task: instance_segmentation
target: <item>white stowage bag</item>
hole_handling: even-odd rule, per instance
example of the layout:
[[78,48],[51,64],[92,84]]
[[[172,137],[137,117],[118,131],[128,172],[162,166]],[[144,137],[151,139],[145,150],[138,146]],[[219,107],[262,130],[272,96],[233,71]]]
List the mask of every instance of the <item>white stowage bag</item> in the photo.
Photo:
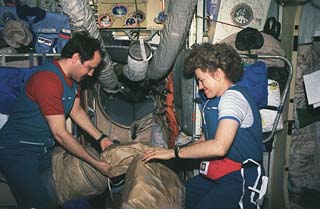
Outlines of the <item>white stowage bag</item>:
[[[57,195],[58,199],[58,203],[61,205],[67,201],[75,199],[79,197],[88,197],[98,195],[104,192],[108,185],[108,178],[100,173],[100,172],[82,160],[68,153],[64,148],[58,147],[54,150],[52,162],[53,170],[53,176],[56,188]],[[97,159],[99,159],[99,154],[91,147],[84,147],[91,155]]]
[[[268,106],[271,107],[275,107],[275,108],[279,107],[281,101],[280,92],[280,87],[278,82],[274,80],[270,79],[268,79]],[[263,133],[271,131],[274,125],[274,122],[277,114],[277,110],[265,109],[260,109],[260,111],[262,123]],[[280,130],[283,129],[283,123],[282,116],[281,114],[276,130]]]

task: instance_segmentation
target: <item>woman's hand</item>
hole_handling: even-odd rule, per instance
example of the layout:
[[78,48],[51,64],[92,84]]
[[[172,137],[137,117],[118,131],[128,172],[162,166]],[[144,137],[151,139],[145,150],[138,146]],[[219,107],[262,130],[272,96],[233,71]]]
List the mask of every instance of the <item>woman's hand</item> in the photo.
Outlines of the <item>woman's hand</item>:
[[147,150],[144,154],[142,160],[145,164],[146,163],[153,159],[158,159],[167,160],[175,157],[174,155],[174,151],[173,149],[169,149],[158,147],[151,147],[147,149]]

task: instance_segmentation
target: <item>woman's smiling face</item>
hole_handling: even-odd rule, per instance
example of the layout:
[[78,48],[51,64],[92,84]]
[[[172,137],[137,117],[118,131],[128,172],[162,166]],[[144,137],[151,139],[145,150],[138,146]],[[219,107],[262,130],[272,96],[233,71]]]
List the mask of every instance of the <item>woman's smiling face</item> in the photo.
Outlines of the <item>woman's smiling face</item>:
[[213,98],[217,96],[219,96],[220,88],[220,83],[213,72],[208,71],[203,71],[199,68],[198,67],[195,71],[195,75],[197,80],[199,90],[202,90],[205,94],[207,98]]

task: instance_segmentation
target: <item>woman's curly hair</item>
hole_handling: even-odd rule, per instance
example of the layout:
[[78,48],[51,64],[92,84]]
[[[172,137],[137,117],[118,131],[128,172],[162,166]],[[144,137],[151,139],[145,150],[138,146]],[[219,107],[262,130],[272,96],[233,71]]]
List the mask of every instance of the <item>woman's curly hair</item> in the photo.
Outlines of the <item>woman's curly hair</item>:
[[243,67],[242,60],[240,56],[235,49],[228,45],[224,43],[211,44],[209,43],[205,43],[201,44],[197,44],[193,45],[191,50],[185,61],[185,65],[184,72],[185,75],[189,75],[193,74],[195,70],[199,68],[203,71],[208,71],[215,72],[219,68],[224,72],[228,80],[234,83],[238,82],[241,78],[243,74]]

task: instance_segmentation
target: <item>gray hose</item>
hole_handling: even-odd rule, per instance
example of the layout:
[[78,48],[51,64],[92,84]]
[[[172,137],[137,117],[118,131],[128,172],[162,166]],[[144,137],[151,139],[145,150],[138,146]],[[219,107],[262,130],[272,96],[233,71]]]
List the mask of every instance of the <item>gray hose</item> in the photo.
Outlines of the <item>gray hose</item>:
[[186,39],[197,3],[197,0],[170,0],[168,7],[168,14],[166,22],[163,30],[160,36],[160,41],[161,40],[153,58],[150,62],[147,71],[146,78],[154,80],[160,79],[166,75],[173,65],[174,62]]
[[[59,0],[59,4],[60,4],[62,8],[62,12],[63,12],[69,16],[73,31],[80,31],[84,30],[88,31],[91,36],[100,40],[102,44],[102,48],[105,49],[105,46],[102,40],[102,38],[98,28],[96,22],[93,12],[90,7],[88,0]],[[104,59],[105,65],[99,74],[98,78],[101,83],[102,88],[106,91],[115,89],[120,87],[117,77],[113,70],[112,65],[112,61],[109,55],[106,50],[106,55]]]

